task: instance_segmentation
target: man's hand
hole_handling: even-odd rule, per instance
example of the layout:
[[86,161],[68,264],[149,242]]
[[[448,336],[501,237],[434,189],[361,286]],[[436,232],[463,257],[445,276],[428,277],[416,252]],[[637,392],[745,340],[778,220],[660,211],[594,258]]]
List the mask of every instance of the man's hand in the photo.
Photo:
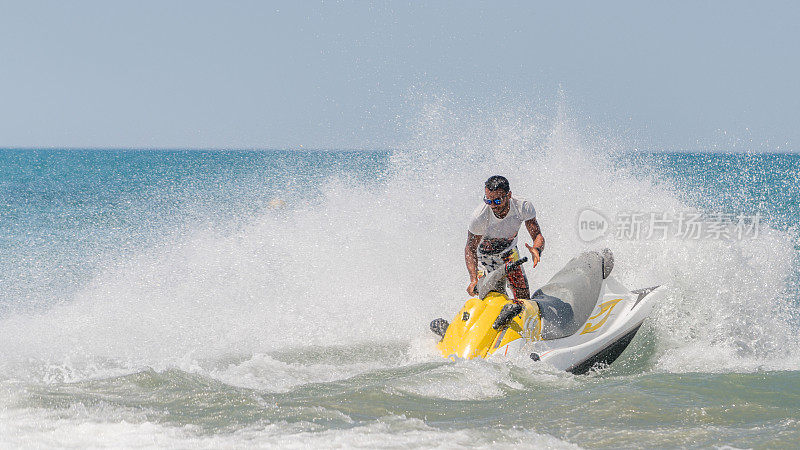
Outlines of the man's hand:
[[525,244],[532,256],[533,266],[535,268],[539,262],[540,258],[540,253],[538,248],[534,247],[533,246],[526,243]]
[[537,220],[534,218],[525,222],[526,227],[533,241],[533,245],[525,244],[532,256],[533,260],[533,266],[536,267],[540,260],[541,256],[541,252],[545,245],[545,241],[543,237]]
[[477,292],[475,288],[478,282],[477,278],[476,280],[472,280],[468,287],[467,288],[467,292],[468,294],[473,296],[477,296]]

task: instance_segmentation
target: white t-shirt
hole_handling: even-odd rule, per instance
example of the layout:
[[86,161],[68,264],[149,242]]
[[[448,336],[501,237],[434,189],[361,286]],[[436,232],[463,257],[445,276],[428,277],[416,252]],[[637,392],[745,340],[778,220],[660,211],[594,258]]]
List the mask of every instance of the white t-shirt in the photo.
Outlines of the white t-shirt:
[[481,244],[478,249],[483,253],[496,253],[517,246],[517,235],[522,224],[526,221],[536,217],[535,209],[530,201],[511,197],[509,210],[504,218],[500,219],[494,214],[489,205],[484,203],[474,211],[468,229],[472,234],[482,236]]

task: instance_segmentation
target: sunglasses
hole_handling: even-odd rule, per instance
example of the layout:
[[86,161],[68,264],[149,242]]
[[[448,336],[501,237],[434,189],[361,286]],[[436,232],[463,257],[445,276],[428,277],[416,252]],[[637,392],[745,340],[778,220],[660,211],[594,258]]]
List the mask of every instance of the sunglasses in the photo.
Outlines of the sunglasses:
[[489,205],[493,204],[495,205],[499,205],[502,203],[503,199],[503,197],[492,200],[485,197],[484,198],[484,202]]

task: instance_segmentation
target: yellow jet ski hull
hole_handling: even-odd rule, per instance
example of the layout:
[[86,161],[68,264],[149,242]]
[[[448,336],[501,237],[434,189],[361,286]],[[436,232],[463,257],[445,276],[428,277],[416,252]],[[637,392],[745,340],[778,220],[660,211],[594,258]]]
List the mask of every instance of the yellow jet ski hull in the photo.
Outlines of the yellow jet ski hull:
[[437,347],[444,357],[472,359],[477,357],[484,358],[494,353],[498,348],[502,348],[511,342],[524,337],[529,340],[541,340],[541,321],[539,309],[537,304],[528,300],[521,301],[523,308],[522,312],[514,317],[508,325],[497,330],[493,329],[493,324],[505,305],[511,303],[507,296],[497,292],[491,292],[482,300],[478,298],[472,298],[467,301],[462,309],[458,312],[450,323],[442,340],[438,342]]

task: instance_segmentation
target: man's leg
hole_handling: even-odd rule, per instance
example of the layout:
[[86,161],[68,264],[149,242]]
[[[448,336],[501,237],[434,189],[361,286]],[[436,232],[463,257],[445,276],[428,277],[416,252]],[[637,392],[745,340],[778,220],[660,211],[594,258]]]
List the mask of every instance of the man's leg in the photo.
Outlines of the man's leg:
[[[522,264],[508,273],[507,276],[508,283],[511,287],[515,299],[519,300],[530,299],[530,293],[526,276]],[[504,256],[505,262],[511,262],[519,260],[519,253],[515,247],[511,252]]]

